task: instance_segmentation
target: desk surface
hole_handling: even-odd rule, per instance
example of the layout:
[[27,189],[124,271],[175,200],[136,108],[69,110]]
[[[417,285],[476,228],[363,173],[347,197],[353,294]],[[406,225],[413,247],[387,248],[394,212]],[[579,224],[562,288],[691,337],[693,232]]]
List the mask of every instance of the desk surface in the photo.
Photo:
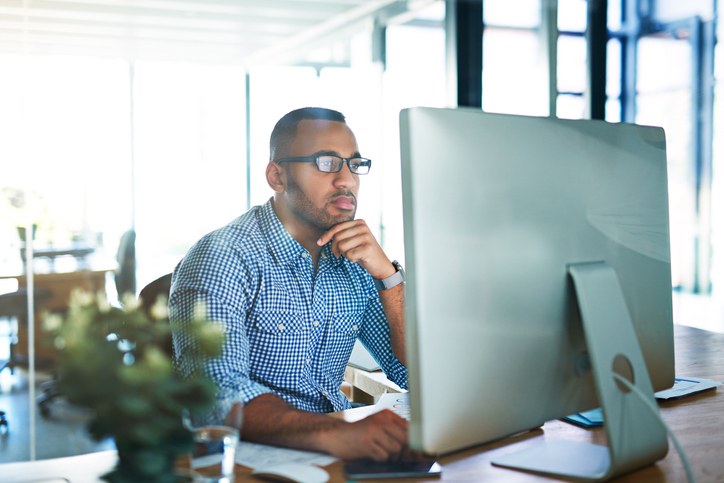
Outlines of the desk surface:
[[[698,483],[724,481],[724,391],[721,387],[678,400],[660,402],[661,413],[684,447]],[[441,481],[471,481],[520,482],[555,481],[547,478],[491,466],[490,460],[501,455],[519,450],[544,440],[567,439],[577,441],[605,444],[605,435],[602,428],[588,430],[559,421],[550,421],[540,429],[520,436],[454,453],[438,459],[444,469]],[[87,455],[28,463],[15,463],[0,466],[3,482],[30,482],[62,476],[72,483],[91,481],[111,468],[116,462],[115,452],[103,452]],[[724,381],[724,335],[683,326],[675,326],[676,358],[677,376],[691,376]],[[671,444],[666,458],[651,466],[611,481],[622,482],[686,482],[682,463]],[[325,468],[330,474],[330,483],[346,482],[341,465],[339,461]],[[249,468],[237,466],[236,482],[261,481],[251,477]],[[349,410],[339,416],[349,420],[356,419],[361,415],[360,410]],[[373,480],[379,482],[415,481],[414,480]]]

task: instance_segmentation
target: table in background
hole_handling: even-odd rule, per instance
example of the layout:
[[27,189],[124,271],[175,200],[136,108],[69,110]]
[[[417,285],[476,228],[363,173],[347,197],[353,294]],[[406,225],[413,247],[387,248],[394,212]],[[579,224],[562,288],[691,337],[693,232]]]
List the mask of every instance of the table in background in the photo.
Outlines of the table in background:
[[[41,310],[43,311],[63,313],[68,308],[72,291],[76,289],[82,289],[91,293],[104,292],[106,273],[113,270],[113,268],[81,270],[62,272],[38,273],[33,274],[35,287],[40,287],[48,289],[52,295]],[[38,357],[55,359],[55,351],[53,347],[45,343],[41,317],[42,313],[36,313],[34,326],[36,335],[35,352]],[[28,333],[26,324],[19,324],[17,338],[17,352],[22,355],[27,355]],[[15,278],[20,288],[27,288],[27,275],[0,275],[1,279]]]
[[375,371],[369,371],[349,365],[345,368],[344,381],[351,385],[350,395],[350,400],[356,402],[361,403],[374,404],[374,399],[378,398],[387,393],[399,393],[403,391],[400,387],[393,382],[389,380],[381,370]]
[[[724,481],[724,390],[716,388],[681,399],[660,402],[661,413],[685,449],[698,483]],[[564,439],[601,444],[606,443],[603,428],[584,429],[557,420],[548,422],[540,429],[515,437],[438,457],[444,471],[440,481],[470,482],[479,481],[512,482],[559,481],[539,476],[492,466],[490,461],[498,456],[523,449],[544,440]],[[102,452],[93,454],[36,462],[14,463],[0,466],[0,474],[6,483],[42,481],[52,478],[66,478],[71,483],[89,482],[111,469],[116,461],[116,452]],[[676,375],[724,380],[724,335],[683,326],[675,326]],[[621,482],[685,482],[686,476],[678,454],[671,445],[668,456],[651,466],[610,481]],[[340,461],[324,468],[330,473],[330,483],[346,482]],[[333,415],[349,421],[360,419],[370,412],[368,408],[358,408]],[[237,465],[236,483],[261,481],[250,476],[251,469]],[[415,479],[373,480],[382,483],[398,483]]]

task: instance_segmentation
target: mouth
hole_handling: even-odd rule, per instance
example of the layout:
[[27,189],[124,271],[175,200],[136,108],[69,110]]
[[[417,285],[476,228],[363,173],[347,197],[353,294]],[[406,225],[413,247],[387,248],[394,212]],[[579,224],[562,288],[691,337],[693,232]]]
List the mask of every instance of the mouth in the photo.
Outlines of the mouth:
[[356,207],[356,199],[352,196],[340,196],[335,198],[331,201],[331,205],[332,205],[341,210],[350,211],[354,210]]

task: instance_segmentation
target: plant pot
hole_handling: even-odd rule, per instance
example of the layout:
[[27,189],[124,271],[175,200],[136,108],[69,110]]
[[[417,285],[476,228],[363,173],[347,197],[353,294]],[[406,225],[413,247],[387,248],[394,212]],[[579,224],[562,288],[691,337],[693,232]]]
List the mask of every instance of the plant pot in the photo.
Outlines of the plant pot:
[[113,471],[103,476],[104,480],[110,483],[177,483],[177,477],[174,464],[177,456],[177,451],[169,445],[143,446],[128,442],[116,441],[119,458],[119,461]]

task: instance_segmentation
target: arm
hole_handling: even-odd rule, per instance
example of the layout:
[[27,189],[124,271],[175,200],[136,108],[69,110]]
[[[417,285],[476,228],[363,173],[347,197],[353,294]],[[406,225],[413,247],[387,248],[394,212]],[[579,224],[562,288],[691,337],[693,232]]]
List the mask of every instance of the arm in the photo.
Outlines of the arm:
[[[389,260],[366,224],[363,220],[354,220],[336,225],[324,234],[317,242],[320,247],[333,240],[331,248],[335,256],[343,256],[351,262],[356,262],[361,266],[375,279],[381,280],[394,274],[396,269]],[[395,357],[404,365],[406,365],[404,303],[404,289],[401,284],[390,289],[378,292],[390,328],[391,346]]]
[[310,450],[322,451],[345,460],[364,458],[370,458],[377,461],[396,460],[407,450],[407,422],[389,410],[382,411],[357,422],[350,423],[335,419],[323,414],[302,411],[295,409],[280,398],[271,394],[263,394],[248,402],[243,409],[243,439],[268,444]]
[[[246,287],[243,282],[254,277],[237,252],[224,241],[206,236],[190,250],[174,271],[169,306],[169,314],[172,322],[184,323],[193,319],[199,309],[203,308],[207,318],[222,326],[226,337],[221,356],[204,362],[203,371],[217,386],[216,402],[210,413],[202,417],[210,424],[218,424],[237,401],[249,401],[260,394],[271,392],[269,388],[250,380],[249,343],[246,332]],[[193,340],[187,338],[183,333],[174,332],[175,369],[184,376],[192,374],[197,368],[193,360],[188,360],[188,354],[193,353]]]
[[391,347],[396,358],[404,365],[406,365],[405,325],[404,288],[403,283],[389,289],[379,291],[379,297],[383,307],[388,323],[390,329]]

